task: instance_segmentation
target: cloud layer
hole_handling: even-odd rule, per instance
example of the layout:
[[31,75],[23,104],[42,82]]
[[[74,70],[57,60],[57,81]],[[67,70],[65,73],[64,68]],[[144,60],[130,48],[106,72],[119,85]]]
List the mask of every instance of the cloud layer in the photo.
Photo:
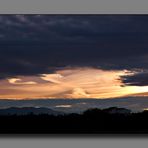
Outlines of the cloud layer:
[[123,78],[121,77],[131,77],[129,76],[135,73],[125,70],[104,70],[96,68],[84,67],[77,67],[73,68],[73,67],[65,68],[58,70],[57,70],[53,73],[46,74],[42,74],[38,76],[20,76],[12,78],[4,79],[0,80],[0,99],[36,99],[40,98],[44,99],[51,98],[49,99],[56,98],[54,99],[61,98],[65,98],[69,99],[76,98],[74,99],[87,98],[95,98],[99,99],[112,98],[135,95],[148,92],[148,86],[141,86],[123,85],[127,83],[123,82]]
[[54,71],[58,68],[69,66],[78,67],[98,67],[102,69],[114,69],[118,70],[127,69],[148,69],[148,64],[147,60],[148,54],[148,46],[147,42],[148,38],[148,16],[144,15],[74,15],[1,15],[0,18],[0,69],[0,78],[5,78],[20,75],[36,75],[46,73],[50,73]]
[[[1,84],[5,84],[1,88],[1,98],[9,94],[7,97],[15,97],[19,98],[20,94],[24,94],[24,98],[26,98],[25,93],[30,97],[58,97],[62,96],[68,98],[90,97],[95,98],[100,94],[99,97],[107,96],[107,91],[109,96],[115,97],[127,94],[132,92],[135,93],[146,92],[148,84],[148,59],[147,61],[148,55],[148,16],[146,15],[0,15],[0,74]],[[126,74],[125,70],[132,72],[137,71],[131,75]],[[97,82],[95,79],[98,73],[100,75]],[[120,76],[117,74],[121,72],[126,75]],[[37,88],[32,91],[28,91],[34,88]],[[89,85],[89,89],[85,87]],[[105,94],[102,93],[105,89]],[[118,84],[115,86],[112,84]]]

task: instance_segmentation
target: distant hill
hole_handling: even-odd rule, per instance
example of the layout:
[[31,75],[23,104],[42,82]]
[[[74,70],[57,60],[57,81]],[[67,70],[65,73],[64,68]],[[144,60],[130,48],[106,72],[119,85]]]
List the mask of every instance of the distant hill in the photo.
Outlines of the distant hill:
[[131,110],[123,108],[114,107],[110,107],[110,108],[101,109],[95,108],[89,109],[83,112],[84,115],[91,116],[98,116],[99,117],[101,115],[105,114],[114,115],[112,114],[117,115],[127,115],[132,114]]
[[111,107],[106,109],[105,109],[102,111],[112,114],[130,114],[131,112],[131,110],[123,108]]
[[[49,108],[43,107],[9,107],[11,108],[1,109],[0,110],[0,115],[26,115],[31,114],[38,115],[42,114],[55,115],[62,115],[66,114],[65,112],[53,110]],[[84,113],[89,112],[93,113],[94,114],[95,112],[95,115],[97,111],[97,113],[99,112],[113,114],[130,114],[131,112],[132,111],[124,108],[113,107],[109,107],[111,108],[106,108],[101,110],[97,108],[87,109],[89,110],[84,111]]]
[[23,115],[32,114],[37,115],[41,114],[56,115],[62,115],[65,113],[63,112],[57,111],[47,108],[42,108],[44,107],[39,108],[31,107],[24,107],[20,108],[16,107],[9,107],[11,108],[4,109],[0,109],[0,115]]

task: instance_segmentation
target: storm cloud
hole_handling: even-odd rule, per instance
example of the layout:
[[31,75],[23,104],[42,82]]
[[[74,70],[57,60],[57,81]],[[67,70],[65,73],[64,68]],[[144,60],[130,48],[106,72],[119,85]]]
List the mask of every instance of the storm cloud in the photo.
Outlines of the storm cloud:
[[132,85],[130,86],[134,85],[139,86],[144,86],[148,85],[148,72],[140,72],[135,74],[128,76],[130,75],[126,76],[122,76],[121,78],[124,84],[127,85]]
[[[126,69],[130,70],[137,69],[141,69],[148,70],[148,60],[147,62],[148,53],[148,15],[0,15],[0,78],[14,77],[18,75],[39,75],[45,73],[50,73],[62,67],[97,67],[102,69],[115,70],[119,70]],[[136,75],[128,77],[124,81],[126,85],[127,82],[131,85],[144,85],[145,81],[141,83],[141,76]],[[141,74],[146,78],[145,74]]]

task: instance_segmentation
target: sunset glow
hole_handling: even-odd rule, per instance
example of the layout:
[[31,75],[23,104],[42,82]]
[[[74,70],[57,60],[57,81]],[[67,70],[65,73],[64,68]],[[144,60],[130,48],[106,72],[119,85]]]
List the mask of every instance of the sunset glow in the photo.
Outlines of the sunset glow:
[[112,98],[126,96],[134,95],[135,94],[148,92],[148,86],[122,86],[124,85],[120,77],[125,75],[129,75],[133,74],[132,72],[125,70],[103,70],[95,68],[83,67],[84,68],[78,67],[74,67],[76,68],[67,68],[58,70],[53,73],[49,74],[44,74],[36,76],[19,76],[15,78],[11,78],[3,80],[0,81],[1,84],[0,89],[0,97],[1,99],[5,98],[12,99],[22,99],[55,98],[72,98],[76,99],[81,98],[95,98],[99,99]]

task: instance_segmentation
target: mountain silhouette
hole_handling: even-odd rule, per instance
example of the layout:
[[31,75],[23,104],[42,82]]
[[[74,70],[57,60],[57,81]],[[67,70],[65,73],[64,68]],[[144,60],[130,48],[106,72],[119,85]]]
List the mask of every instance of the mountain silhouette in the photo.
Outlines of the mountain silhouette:
[[16,107],[9,107],[11,108],[4,109],[0,109],[0,115],[23,115],[32,114],[37,115],[41,114],[56,115],[62,115],[65,113],[63,112],[57,111],[47,108],[42,107],[38,108],[34,107],[24,107],[20,108]]
[[123,108],[112,107],[108,108],[107,108],[102,111],[112,114],[130,114],[131,112],[131,110]]

